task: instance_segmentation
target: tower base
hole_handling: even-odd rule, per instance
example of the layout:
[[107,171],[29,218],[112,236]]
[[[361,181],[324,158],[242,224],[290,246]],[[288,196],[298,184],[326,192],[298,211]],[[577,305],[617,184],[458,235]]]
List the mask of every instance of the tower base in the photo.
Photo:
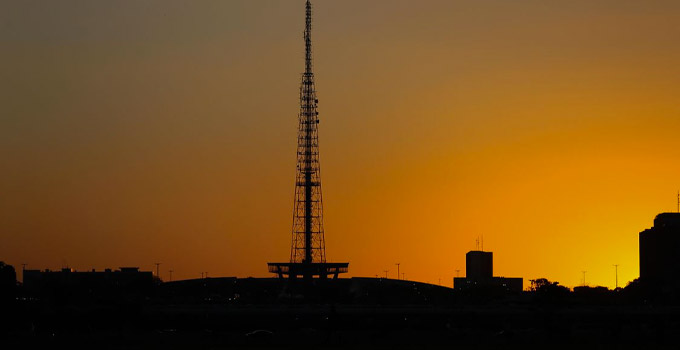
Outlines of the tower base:
[[294,279],[301,277],[306,279],[313,278],[326,279],[332,276],[332,278],[337,279],[339,274],[348,272],[348,267],[349,263],[268,263],[269,272],[277,274],[279,278],[285,278]]

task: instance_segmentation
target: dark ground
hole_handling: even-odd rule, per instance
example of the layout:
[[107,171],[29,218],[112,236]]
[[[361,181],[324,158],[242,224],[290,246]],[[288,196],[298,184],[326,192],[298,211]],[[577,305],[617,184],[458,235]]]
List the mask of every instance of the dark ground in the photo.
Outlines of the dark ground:
[[[292,286],[273,279],[210,279],[166,283],[154,289],[151,296],[135,297],[108,296],[103,299],[96,296],[72,298],[62,293],[57,296],[27,295],[3,305],[0,349],[51,348],[125,349],[221,349],[266,348],[369,349],[381,348],[490,349],[510,347],[558,349],[576,348],[599,349],[677,349],[680,343],[680,306],[655,304],[634,298],[625,298],[623,292],[602,291],[598,294],[548,297],[526,292],[513,295],[486,292],[480,294],[460,293],[447,288],[411,282],[377,279],[345,279],[311,287]],[[314,297],[304,297],[302,293],[313,293]]]

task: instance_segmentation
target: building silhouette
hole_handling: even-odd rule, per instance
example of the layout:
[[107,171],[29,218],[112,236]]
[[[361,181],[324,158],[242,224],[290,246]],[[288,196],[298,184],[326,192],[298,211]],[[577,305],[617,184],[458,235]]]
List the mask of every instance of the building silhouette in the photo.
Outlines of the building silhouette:
[[118,270],[107,269],[103,271],[78,271],[68,268],[55,271],[47,270],[24,270],[23,285],[26,292],[32,295],[50,297],[58,297],[62,299],[77,299],[84,300],[93,298],[97,299],[109,297],[117,298],[123,295],[133,295],[148,294],[154,286],[154,279],[152,271],[139,271],[139,267],[122,267]]
[[13,266],[0,261],[0,302],[14,299],[17,287],[16,272]]
[[477,251],[471,251],[466,254],[466,276],[468,279],[472,279],[476,280],[492,278],[493,274],[493,252]]
[[458,277],[454,278],[454,289],[459,290],[490,289],[496,289],[511,292],[521,292],[523,289],[523,278],[493,277],[493,253],[479,250],[469,251],[466,255],[466,277]]
[[680,252],[680,213],[660,213],[655,218],[653,227],[640,232],[639,237],[640,271],[640,282],[650,285],[673,287],[680,286],[679,278],[680,276],[680,260],[678,256]]

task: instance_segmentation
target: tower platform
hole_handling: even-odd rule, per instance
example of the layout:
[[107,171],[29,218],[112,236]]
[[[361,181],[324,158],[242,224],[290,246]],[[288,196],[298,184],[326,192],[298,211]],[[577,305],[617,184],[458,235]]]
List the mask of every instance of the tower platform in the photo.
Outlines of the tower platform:
[[330,276],[337,280],[339,274],[348,272],[348,267],[349,263],[268,263],[269,272],[277,274],[281,278],[287,277],[291,279],[295,279],[299,277],[306,278],[312,278],[317,277],[320,279],[326,279]]

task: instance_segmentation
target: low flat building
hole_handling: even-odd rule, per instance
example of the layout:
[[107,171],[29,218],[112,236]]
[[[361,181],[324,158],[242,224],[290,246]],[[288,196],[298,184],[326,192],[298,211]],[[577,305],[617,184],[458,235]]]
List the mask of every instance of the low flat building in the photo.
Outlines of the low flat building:
[[68,268],[55,271],[47,270],[24,270],[23,285],[28,293],[38,296],[57,296],[63,298],[73,297],[82,299],[91,296],[111,296],[148,294],[155,283],[152,272],[146,271],[141,271],[136,267],[123,267],[118,270],[107,269],[103,271],[78,271]]

